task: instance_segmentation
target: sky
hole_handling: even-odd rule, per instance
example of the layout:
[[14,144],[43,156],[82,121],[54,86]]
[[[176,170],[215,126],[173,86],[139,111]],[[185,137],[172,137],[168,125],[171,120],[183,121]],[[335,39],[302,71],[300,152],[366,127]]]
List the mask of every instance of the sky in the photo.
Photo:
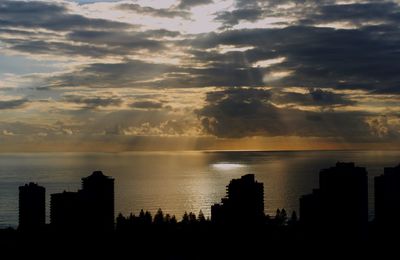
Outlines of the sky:
[[142,150],[297,150],[324,149],[397,149],[400,144],[400,1],[280,0],[154,0],[108,1],[80,0],[22,1],[0,0],[0,152],[84,151],[111,152]]

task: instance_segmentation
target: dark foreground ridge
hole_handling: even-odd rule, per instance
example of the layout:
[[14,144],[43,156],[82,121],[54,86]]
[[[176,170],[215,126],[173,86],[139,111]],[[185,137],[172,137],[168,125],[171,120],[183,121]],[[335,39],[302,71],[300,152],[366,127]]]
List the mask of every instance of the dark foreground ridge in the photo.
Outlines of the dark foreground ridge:
[[120,214],[114,219],[114,179],[105,175],[100,171],[96,171],[91,175],[82,179],[82,189],[76,192],[64,192],[51,195],[50,224],[45,224],[45,188],[33,183],[19,187],[19,226],[17,230],[11,229],[0,230],[0,241],[4,253],[21,254],[42,253],[43,255],[63,252],[72,256],[76,253],[98,256],[123,254],[134,255],[146,255],[150,259],[163,257],[167,259],[237,258],[241,255],[243,259],[264,258],[272,254],[299,255],[307,255],[318,249],[329,250],[331,255],[346,253],[368,254],[378,251],[382,254],[396,248],[389,245],[397,243],[400,232],[400,166],[385,168],[383,175],[375,178],[375,200],[376,216],[373,221],[368,222],[368,182],[366,169],[350,163],[337,162],[336,166],[320,171],[319,188],[314,189],[312,193],[300,198],[300,219],[295,212],[288,213],[284,208],[277,210],[275,216],[264,215],[264,193],[263,184],[256,181],[253,173],[232,180],[227,187],[227,196],[211,207],[211,219],[205,217],[203,213],[185,212],[179,220],[159,209],[155,215],[143,210],[137,215],[124,216]]

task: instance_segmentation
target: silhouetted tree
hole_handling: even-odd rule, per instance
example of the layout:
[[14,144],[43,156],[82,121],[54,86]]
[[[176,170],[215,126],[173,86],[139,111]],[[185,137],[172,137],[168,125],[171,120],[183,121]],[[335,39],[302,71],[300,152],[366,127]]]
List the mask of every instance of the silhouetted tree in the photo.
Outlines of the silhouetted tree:
[[164,215],[160,207],[154,217],[153,223],[157,225],[160,225],[164,223]]
[[284,224],[287,220],[287,214],[285,209],[283,208],[281,211],[280,219],[281,219]]
[[120,220],[121,221],[125,220],[125,217],[121,214],[123,213],[119,213],[117,217],[117,222]]
[[276,210],[276,212],[275,219],[279,219],[281,214],[281,212],[279,208]]
[[198,215],[198,219],[199,223],[205,223],[206,221],[205,217],[202,211],[203,210],[200,210]]
[[170,224],[171,220],[171,218],[170,214],[167,213],[164,218],[164,223],[169,224]]
[[142,208],[139,214],[139,224],[142,224],[142,226],[145,222],[145,213],[143,209]]
[[279,207],[276,212],[275,219],[275,223],[278,225],[282,225],[286,224],[287,220],[287,214],[285,209],[284,208],[280,210]]
[[144,223],[148,225],[150,225],[152,222],[152,216],[150,212],[148,211],[146,211],[144,217]]
[[170,220],[170,224],[173,225],[177,224],[177,220],[175,216],[176,215],[172,215],[171,219]]
[[116,219],[116,229],[118,230],[122,230],[126,229],[126,220],[124,216],[123,217],[122,213],[119,213]]
[[197,223],[197,218],[195,213],[191,212],[189,214],[189,222],[190,224],[194,224]]
[[189,224],[189,216],[187,212],[185,211],[183,216],[182,219],[181,223],[187,225],[185,224]]

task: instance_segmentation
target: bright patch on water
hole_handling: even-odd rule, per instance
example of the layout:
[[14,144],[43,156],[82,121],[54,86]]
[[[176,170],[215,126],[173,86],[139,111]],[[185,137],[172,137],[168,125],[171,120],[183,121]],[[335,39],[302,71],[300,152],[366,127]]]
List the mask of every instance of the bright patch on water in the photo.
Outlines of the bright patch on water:
[[232,170],[240,168],[245,167],[245,165],[237,163],[233,163],[219,162],[221,163],[216,163],[212,164],[212,167],[219,170]]

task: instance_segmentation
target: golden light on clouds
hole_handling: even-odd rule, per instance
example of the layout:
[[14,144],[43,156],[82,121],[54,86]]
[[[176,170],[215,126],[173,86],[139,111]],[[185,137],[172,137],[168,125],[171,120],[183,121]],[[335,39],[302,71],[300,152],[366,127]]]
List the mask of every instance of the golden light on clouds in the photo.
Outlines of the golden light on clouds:
[[[267,85],[268,83],[283,79],[284,78],[289,76],[294,72],[292,71],[273,71],[264,75],[263,80]],[[270,63],[269,65],[271,65]]]
[[[389,149],[400,140],[398,66],[400,40],[392,31],[398,29],[397,13],[400,9],[397,2],[334,1],[330,3],[311,1],[299,3],[279,3],[275,1],[216,0],[114,1],[59,0],[55,1],[14,1],[4,0],[0,7],[0,131],[1,151],[91,150],[112,151],[141,150],[277,150],[373,148],[385,143]],[[369,10],[376,10],[388,15],[379,15]]]

